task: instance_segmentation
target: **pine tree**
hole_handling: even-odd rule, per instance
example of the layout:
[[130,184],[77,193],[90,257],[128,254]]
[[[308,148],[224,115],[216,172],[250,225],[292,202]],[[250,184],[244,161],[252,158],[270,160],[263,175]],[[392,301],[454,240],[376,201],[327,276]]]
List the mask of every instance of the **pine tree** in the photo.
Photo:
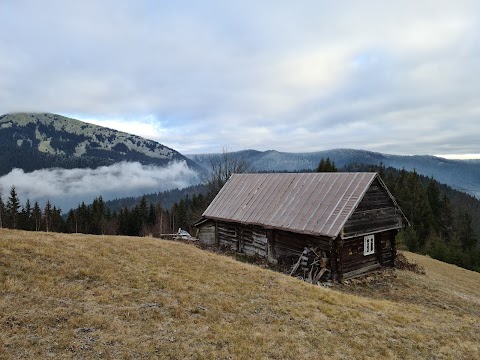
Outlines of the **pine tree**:
[[440,195],[440,190],[436,181],[432,178],[428,181],[427,190],[427,196],[430,207],[432,212],[434,226],[437,231],[440,227],[440,222],[439,224],[442,209]]
[[44,211],[44,215],[45,231],[47,232],[51,231],[52,217],[52,206],[50,202],[51,201],[47,201]]
[[25,230],[32,231],[33,229],[32,212],[33,210],[29,199],[27,199],[25,206],[22,208],[20,220],[20,227]]
[[142,224],[147,221],[148,215],[148,209],[146,197],[147,196],[143,195],[140,202],[139,209],[139,215],[141,219]]
[[150,228],[151,227],[155,224],[157,217],[157,210],[153,203],[150,203],[149,209],[148,212],[147,224]]
[[333,161],[332,162],[328,156],[327,159],[321,158],[319,165],[317,167],[316,171],[319,172],[337,172],[337,169],[335,164]]
[[18,228],[17,227],[18,219],[18,211],[20,207],[20,204],[16,190],[14,186],[12,186],[8,200],[6,208],[10,223],[10,227],[14,229]]
[[325,171],[327,171],[327,173],[330,169],[332,165],[331,164],[329,157],[328,156],[325,162]]
[[83,201],[77,208],[76,212],[78,227],[77,225],[78,232],[87,234],[90,233],[92,218],[92,217],[89,205],[88,207]]
[[128,208],[126,206],[125,208],[121,208],[118,215],[118,233],[121,235],[125,235],[125,225],[127,216],[126,212],[128,212]]
[[452,239],[454,218],[452,206],[450,200],[446,194],[444,194],[440,204],[441,208],[439,221],[440,225],[440,232],[443,239],[448,243]]
[[457,229],[457,233],[463,250],[472,249],[474,248],[477,242],[476,235],[475,237],[475,232],[472,225],[472,218],[470,214],[466,212],[462,212],[458,215],[456,225]]
[[72,209],[70,209],[67,216],[66,223],[66,231],[69,233],[77,233],[78,231],[78,227],[76,211]]
[[56,207],[57,206],[53,206],[51,217],[51,231],[56,232],[63,232],[64,228],[64,223],[63,219],[61,215],[61,209]]
[[140,236],[143,228],[143,223],[144,221],[142,217],[142,213],[139,206],[137,204],[130,213],[127,224],[128,224],[128,234],[126,235],[135,236]]
[[331,164],[330,172],[337,172],[338,170],[336,166],[334,161],[332,161]]
[[91,222],[92,222],[90,227],[91,233],[96,234],[104,234],[105,222],[105,203],[103,200],[102,196],[97,197],[99,198],[95,198],[91,206],[91,214],[92,212]]
[[379,172],[379,176],[383,179],[385,179],[385,167],[383,163],[384,162],[380,162],[379,169],[378,174]]
[[322,157],[316,170],[318,172],[324,172],[325,170],[325,161],[323,157]]
[[35,231],[40,231],[42,215],[42,213],[39,205],[38,202],[35,202],[33,210],[33,216],[35,223]]

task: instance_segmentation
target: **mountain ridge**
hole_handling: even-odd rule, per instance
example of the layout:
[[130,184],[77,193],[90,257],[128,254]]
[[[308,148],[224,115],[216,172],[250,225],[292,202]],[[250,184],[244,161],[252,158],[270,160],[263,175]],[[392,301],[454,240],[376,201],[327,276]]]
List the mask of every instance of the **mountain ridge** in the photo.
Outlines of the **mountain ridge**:
[[198,169],[198,165],[177,151],[157,142],[134,135],[51,113],[15,113],[0,115],[0,148],[3,160],[0,166],[0,175],[6,174],[14,168],[19,168],[28,171],[54,167],[67,168],[95,168],[99,166],[106,166],[123,161],[137,161],[144,165],[158,165],[163,166],[172,161],[185,161],[190,167]]
[[[430,155],[402,155],[386,154],[364,150],[342,148],[313,152],[302,152],[298,153],[282,152],[274,150],[261,151],[253,150],[245,150],[229,153],[234,157],[243,158],[250,166],[253,171],[277,172],[282,171],[313,171],[322,158],[330,158],[339,168],[354,163],[378,165],[381,163],[385,166],[400,169],[404,168],[410,171],[414,170],[425,176],[432,176],[437,180],[450,186],[455,189],[465,192],[480,198],[480,160],[452,160]],[[209,167],[211,159],[219,158],[222,154],[192,154],[187,157],[206,168]]]

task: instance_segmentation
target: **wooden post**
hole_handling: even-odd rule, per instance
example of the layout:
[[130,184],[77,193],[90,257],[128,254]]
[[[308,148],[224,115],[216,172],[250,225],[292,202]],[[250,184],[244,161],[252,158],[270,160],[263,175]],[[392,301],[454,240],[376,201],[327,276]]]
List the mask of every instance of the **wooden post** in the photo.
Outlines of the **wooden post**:
[[267,259],[268,261],[273,263],[277,263],[275,248],[275,235],[273,230],[272,229],[268,229],[266,230],[267,244]]
[[215,245],[218,246],[219,246],[219,242],[218,229],[218,222],[216,219],[215,224]]
[[392,230],[389,235],[390,235],[391,242],[392,260],[392,266],[395,266],[396,254],[397,254],[396,243],[396,236],[395,232],[397,233],[400,231],[398,230]]
[[239,227],[239,226],[237,223],[235,226],[235,234],[237,245],[236,243],[237,251],[240,252],[241,252],[243,248],[243,227]]
[[336,281],[338,276],[337,261],[337,257],[335,245],[335,241],[332,237],[330,240],[330,260],[332,276],[332,280]]
[[375,250],[377,254],[377,260],[381,266],[383,266],[383,262],[382,245],[383,235],[382,233],[378,233],[376,234],[375,235]]
[[342,253],[344,241],[339,235],[335,240],[335,244],[337,261],[337,279],[340,283],[343,279],[343,258]]

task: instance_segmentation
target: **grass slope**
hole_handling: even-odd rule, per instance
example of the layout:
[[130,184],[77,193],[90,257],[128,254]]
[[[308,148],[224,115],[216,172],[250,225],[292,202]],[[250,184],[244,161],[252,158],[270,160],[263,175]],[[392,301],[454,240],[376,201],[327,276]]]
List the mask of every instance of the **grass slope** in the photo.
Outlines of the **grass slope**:
[[0,229],[0,358],[152,358],[260,358],[286,359],[330,357],[336,358],[476,358],[480,352],[480,274],[411,254],[406,254],[426,267],[427,276],[397,270],[387,290],[364,287],[359,290],[352,286],[356,294],[345,293],[346,286],[330,289],[310,285],[289,277],[223,256],[203,251],[191,245],[148,238],[140,238],[32,233]]

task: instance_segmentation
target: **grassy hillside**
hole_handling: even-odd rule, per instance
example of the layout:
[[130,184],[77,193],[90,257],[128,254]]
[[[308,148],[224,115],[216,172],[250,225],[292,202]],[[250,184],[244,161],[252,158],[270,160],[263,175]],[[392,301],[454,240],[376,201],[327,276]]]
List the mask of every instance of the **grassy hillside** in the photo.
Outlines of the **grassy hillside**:
[[289,277],[223,256],[203,251],[191,245],[148,238],[110,237],[19,232],[0,229],[0,358],[149,358],[267,358],[278,359],[317,358],[324,356],[331,358],[474,358],[480,353],[480,274],[472,272],[413,254],[406,255],[425,266],[427,276],[396,270],[386,283],[342,286],[331,289],[310,285]]

